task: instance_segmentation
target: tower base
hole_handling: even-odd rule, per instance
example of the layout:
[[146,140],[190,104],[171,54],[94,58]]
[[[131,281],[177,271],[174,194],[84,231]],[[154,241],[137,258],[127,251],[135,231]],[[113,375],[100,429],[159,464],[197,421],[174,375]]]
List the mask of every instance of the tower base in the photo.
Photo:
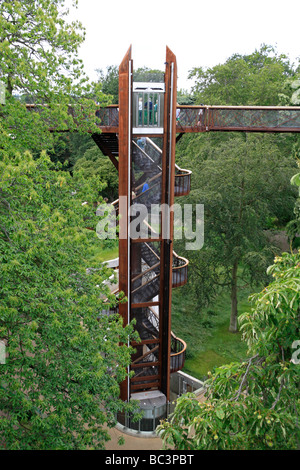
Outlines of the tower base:
[[191,392],[198,396],[204,392],[204,385],[202,381],[180,371],[171,375],[171,388],[170,393],[172,401],[167,401],[166,397],[161,391],[157,390],[133,393],[130,399],[139,401],[139,412],[143,411],[143,416],[140,420],[136,421],[127,413],[119,413],[117,417],[118,422],[117,426],[122,432],[141,437],[153,437],[157,435],[155,431],[161,420],[165,419],[174,411],[176,403],[176,399],[186,392]]
[[143,411],[143,418],[137,421],[134,421],[134,417],[123,413],[119,413],[117,419],[118,423],[131,430],[143,433],[153,432],[163,419],[167,418],[170,411],[169,409],[170,405],[167,401],[166,396],[158,390],[151,391],[140,392],[132,394],[131,399],[139,402],[139,411]]

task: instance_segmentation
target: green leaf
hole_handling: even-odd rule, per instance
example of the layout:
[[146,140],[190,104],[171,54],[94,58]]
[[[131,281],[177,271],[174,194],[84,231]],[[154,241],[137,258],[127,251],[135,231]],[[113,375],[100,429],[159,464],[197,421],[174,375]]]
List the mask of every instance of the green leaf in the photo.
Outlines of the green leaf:
[[300,186],[300,173],[298,173],[294,175],[291,179],[291,184],[296,186]]
[[216,410],[216,414],[219,419],[223,420],[225,416],[224,410],[221,408],[217,408]]

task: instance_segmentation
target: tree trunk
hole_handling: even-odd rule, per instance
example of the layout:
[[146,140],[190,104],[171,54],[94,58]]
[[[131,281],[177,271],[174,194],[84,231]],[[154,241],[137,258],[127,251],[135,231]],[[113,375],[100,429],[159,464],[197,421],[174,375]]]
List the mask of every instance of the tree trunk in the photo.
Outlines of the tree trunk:
[[11,78],[11,74],[8,75],[7,84],[7,91],[10,96],[12,96],[13,86],[12,88]]
[[231,291],[231,313],[229,331],[235,334],[238,330],[237,321],[238,312],[237,307],[238,303],[237,296],[237,277],[238,261],[236,260],[233,265],[232,270]]

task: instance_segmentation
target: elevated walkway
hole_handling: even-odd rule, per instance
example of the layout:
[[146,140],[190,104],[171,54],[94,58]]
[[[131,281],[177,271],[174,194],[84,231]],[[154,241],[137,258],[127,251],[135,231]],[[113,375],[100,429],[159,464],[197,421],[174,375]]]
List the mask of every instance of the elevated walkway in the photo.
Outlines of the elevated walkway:
[[[289,132],[296,133],[300,132],[300,106],[294,106],[284,107],[276,106],[272,107],[252,106],[195,106],[177,105],[176,134],[190,133],[226,131],[231,132]],[[98,126],[100,131],[106,134],[118,134],[119,130],[119,105],[111,105],[97,110],[96,115],[101,121]],[[47,107],[47,105],[26,104],[26,109],[30,112],[35,112],[42,113]],[[53,132],[65,132],[68,130],[65,125],[61,130],[55,122],[49,124],[49,130]],[[76,123],[76,114],[70,106],[70,114],[73,115]],[[153,131],[153,136],[158,135],[154,126]],[[144,132],[136,130],[142,134]]]
[[[176,130],[177,134],[186,133],[211,132],[221,131],[264,132],[300,132],[300,107],[283,107],[237,106],[177,106]],[[118,117],[118,105],[100,109],[98,113],[101,120],[99,127],[103,132],[116,132],[119,124]]]

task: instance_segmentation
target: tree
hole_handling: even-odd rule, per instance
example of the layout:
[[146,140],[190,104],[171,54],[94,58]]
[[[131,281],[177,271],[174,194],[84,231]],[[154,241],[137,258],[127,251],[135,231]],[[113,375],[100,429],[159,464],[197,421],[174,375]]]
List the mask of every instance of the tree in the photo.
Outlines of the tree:
[[[103,425],[114,426],[117,412],[124,409],[124,403],[119,400],[119,384],[127,376],[126,368],[130,361],[131,348],[127,347],[128,338],[132,338],[132,325],[124,328],[120,317],[103,315],[102,311],[117,302],[103,283],[111,274],[111,270],[91,263],[90,252],[94,253],[94,245],[99,241],[94,231],[86,230],[87,219],[95,228],[97,222],[93,202],[98,195],[97,190],[84,180],[75,179],[52,163],[44,151],[36,160],[28,153],[0,163],[0,271],[0,339],[5,342],[7,355],[6,363],[0,365],[0,448],[5,449],[102,449],[109,437]],[[109,303],[103,304],[106,297]]]
[[280,95],[283,91],[285,87],[285,83],[288,77],[292,77],[295,73],[292,65],[286,55],[279,55],[273,46],[262,45],[260,49],[249,55],[233,54],[224,64],[220,64],[206,69],[194,67],[191,71],[189,77],[196,80],[193,90],[198,103],[203,103],[211,105],[233,105],[244,106],[248,105],[271,106],[275,106],[280,104]]
[[147,67],[141,67],[139,68],[133,72],[133,80],[137,82],[164,82],[164,72],[160,70],[156,69],[151,69]]
[[251,310],[240,317],[241,328],[243,332],[243,339],[247,342],[249,359],[242,363],[232,363],[215,369],[206,383],[205,401],[201,402],[192,394],[186,394],[178,399],[174,413],[157,428],[165,446],[175,446],[176,450],[182,449],[195,450],[259,450],[270,449],[279,450],[300,448],[298,415],[300,411],[299,394],[300,374],[299,370],[300,354],[299,328],[300,294],[299,288],[300,282],[299,272],[300,252],[293,254],[285,253],[280,257],[275,258],[275,262],[268,270],[274,280],[261,292],[252,296],[253,306]]
[[194,105],[195,103],[195,99],[191,94],[191,93],[185,90],[182,89],[177,91],[177,103],[180,105]]
[[[119,71],[117,65],[111,65],[106,68],[106,73],[101,69],[96,69],[98,76],[98,85],[102,92],[112,98],[112,104],[118,104],[119,100]],[[133,80],[137,82],[164,82],[164,72],[155,69],[151,69],[147,67],[139,68],[133,72]]]
[[111,65],[106,68],[106,73],[101,69],[96,69],[98,76],[98,81],[103,93],[112,97],[112,104],[118,104],[119,100],[119,71],[117,66]]
[[231,295],[231,314],[229,331],[237,332],[238,302],[238,289],[244,285],[258,285],[262,282],[266,282],[265,270],[274,255],[274,248],[271,248],[265,232],[272,218],[279,220],[281,224],[287,222],[292,215],[295,198],[295,193],[290,185],[290,179],[295,171],[296,165],[292,157],[282,155],[269,137],[262,135],[248,136],[246,140],[242,134],[214,146],[204,144],[201,149],[201,159],[194,161],[193,170],[192,191],[185,201],[195,204],[200,202],[204,204],[205,216],[205,225],[204,246],[200,251],[188,252],[191,268],[190,282],[194,290],[199,306],[206,304],[224,287],[229,288]]
[[[84,131],[96,129],[95,122],[95,100],[103,102],[105,97],[88,83],[88,78],[84,75],[82,62],[78,58],[78,49],[84,39],[84,31],[82,25],[78,22],[67,23],[68,11],[65,7],[65,0],[33,0],[17,1],[5,0],[0,3],[0,78],[6,89],[6,103],[1,109],[1,129],[3,143],[0,148],[1,154],[13,154],[17,151],[31,150],[38,155],[42,149],[52,149],[56,134],[49,134],[49,128],[64,130],[69,129]],[[39,106],[31,112],[26,109],[25,102],[35,103]]]
[[117,171],[106,155],[105,157],[95,144],[85,152],[82,157],[77,159],[73,169],[73,174],[76,179],[78,174],[79,175],[85,178],[90,178],[97,179],[100,196],[108,198],[112,202],[118,198],[118,173]]
[[[238,278],[246,277],[246,282],[253,286],[260,282],[266,282],[265,271],[273,255],[264,233],[265,228],[274,228],[274,220],[280,228],[287,223],[292,215],[294,197],[289,182],[296,165],[291,156],[293,147],[297,141],[295,135],[278,135],[274,136],[227,133],[220,132],[183,137],[178,144],[179,164],[184,168],[193,168],[192,189],[189,200],[194,203],[205,203],[205,244],[201,252],[189,252],[187,255],[190,260],[191,269],[190,283],[194,289],[199,307],[209,304],[223,286],[231,288],[231,303],[232,309],[230,331],[237,331],[237,294]],[[282,93],[286,88],[286,82],[295,76],[294,68],[286,55],[279,55],[273,47],[264,45],[259,49],[248,55],[234,54],[226,62],[207,69],[195,68],[191,71],[190,77],[195,79],[193,97],[197,103],[205,103],[213,105],[279,105],[282,101]],[[281,165],[285,168],[282,172]]]

